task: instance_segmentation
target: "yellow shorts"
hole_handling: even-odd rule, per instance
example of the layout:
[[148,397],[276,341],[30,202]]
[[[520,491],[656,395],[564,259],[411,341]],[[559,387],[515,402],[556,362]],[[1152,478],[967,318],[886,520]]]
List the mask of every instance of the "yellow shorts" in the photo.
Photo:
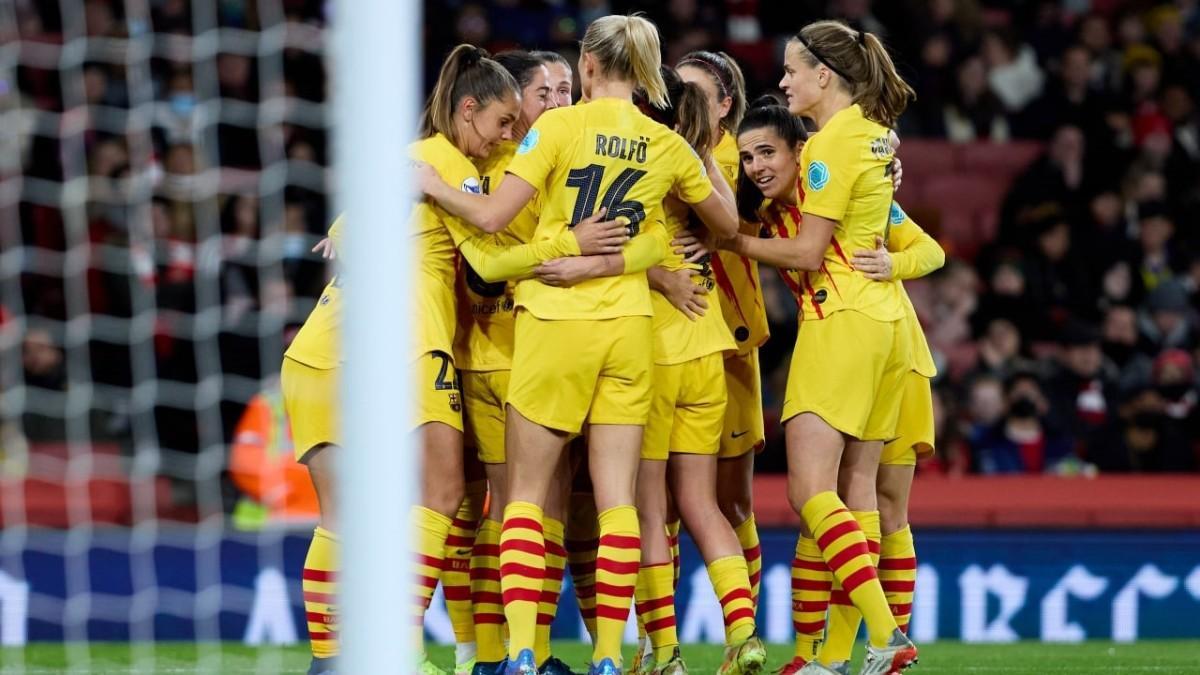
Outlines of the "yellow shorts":
[[915,465],[918,458],[933,455],[935,442],[935,429],[930,379],[910,370],[903,378],[903,392],[900,404],[900,411],[894,439],[883,447],[880,463],[887,465]]
[[720,445],[719,457],[723,459],[739,457],[751,451],[759,451],[765,446],[765,434],[763,410],[763,398],[758,348],[743,354],[736,354],[724,358],[725,379],[728,392],[728,397]]
[[442,352],[428,352],[420,357],[412,366],[417,384],[417,415],[413,425],[414,429],[430,422],[441,422],[461,432],[463,430],[461,389],[459,377],[454,365],[452,357]]
[[490,464],[500,464],[506,462],[505,445],[505,423],[506,419],[505,400],[508,390],[511,370],[498,370],[494,371],[461,371],[464,408],[464,429],[466,446],[476,448],[480,461]]
[[341,369],[317,369],[285,356],[281,369],[281,388],[292,434],[295,459],[302,462],[307,453],[316,446],[324,444],[340,444],[340,425],[339,382]]
[[782,421],[806,412],[815,413],[832,427],[856,439],[886,441],[895,438],[903,387],[903,377],[911,368],[909,337],[902,321],[880,322],[854,310],[841,310],[821,320],[802,320],[799,324],[796,343],[789,371]]
[[671,452],[710,455],[718,453],[725,416],[727,394],[723,354],[719,352],[678,364],[653,366],[653,395],[650,416],[644,433],[641,458],[651,460],[667,460]]
[[515,347],[507,402],[528,419],[547,428],[578,433],[585,421],[594,424],[645,425],[650,411],[653,352],[652,317],[633,316],[602,320],[541,320],[526,311],[518,311],[515,327]]

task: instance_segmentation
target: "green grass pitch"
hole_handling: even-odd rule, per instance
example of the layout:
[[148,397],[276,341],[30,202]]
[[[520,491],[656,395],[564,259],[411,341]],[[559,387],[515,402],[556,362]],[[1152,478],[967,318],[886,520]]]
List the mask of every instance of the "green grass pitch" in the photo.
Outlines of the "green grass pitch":
[[[952,642],[939,642],[922,647],[920,664],[907,672],[913,675],[933,675],[969,673],[1036,675],[1066,673],[1117,675],[1128,673],[1200,674],[1200,640],[1196,641],[1151,641],[1128,644],[1091,642],[1075,645],[1048,645],[1030,642],[1001,645],[970,645]],[[306,647],[285,648],[250,648],[239,644],[205,645],[170,643],[141,647],[115,643],[97,643],[69,647],[59,644],[36,644],[23,648],[0,648],[0,674],[96,673],[101,674],[179,673],[305,673],[309,658]],[[683,650],[691,674],[708,675],[715,672],[721,657],[720,647],[692,645]],[[555,644],[556,654],[574,667],[582,667],[591,652],[587,646],[576,642],[560,642]],[[774,645],[770,650],[772,671],[791,655],[791,645]],[[451,648],[434,648],[431,653],[436,663],[448,666],[452,660]],[[632,647],[626,652],[626,659],[632,658]],[[855,655],[861,658],[861,645]]]

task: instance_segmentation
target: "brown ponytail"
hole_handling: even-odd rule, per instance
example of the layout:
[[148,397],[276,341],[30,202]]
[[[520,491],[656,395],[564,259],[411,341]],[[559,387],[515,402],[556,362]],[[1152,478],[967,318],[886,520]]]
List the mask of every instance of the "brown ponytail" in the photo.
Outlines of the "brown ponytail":
[[863,31],[857,31],[840,22],[827,20],[815,22],[804,27],[791,39],[803,48],[802,58],[811,66],[823,65],[838,76],[841,84],[851,95],[853,101],[861,106],[865,117],[889,128],[894,127],[910,100],[915,99],[915,92],[898,73],[886,49],[877,36]]
[[511,94],[519,98],[520,90],[514,77],[498,63],[490,58],[487,51],[467,44],[460,44],[452,50],[444,62],[421,119],[420,134],[423,139],[441,133],[454,143],[458,143],[453,119],[456,108],[463,99],[469,97],[474,98],[481,107]]
[[644,114],[658,122],[677,131],[701,157],[707,156],[715,142],[713,135],[707,100],[702,89],[693,83],[684,82],[673,69],[661,66],[661,74],[667,94],[667,106],[658,106],[652,103],[644,89],[635,90],[634,102]]
[[719,121],[720,125],[726,132],[735,133],[747,109],[745,78],[737,62],[725,52],[695,51],[687,54],[679,61],[676,67],[693,66],[705,71],[714,82],[721,97],[730,97],[731,105],[727,115]]
[[661,74],[661,49],[658,31],[654,24],[637,14],[626,16],[612,15],[601,17],[590,24],[581,43],[581,50],[594,56],[603,72],[621,80],[630,81],[644,90],[652,103],[656,106],[664,107],[668,105],[666,87]]

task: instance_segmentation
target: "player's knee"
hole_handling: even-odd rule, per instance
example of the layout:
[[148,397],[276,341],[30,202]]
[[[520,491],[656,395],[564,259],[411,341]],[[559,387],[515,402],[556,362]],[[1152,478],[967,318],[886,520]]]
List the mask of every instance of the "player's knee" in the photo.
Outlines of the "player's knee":
[[882,490],[878,494],[878,508],[880,516],[881,532],[886,535],[903,529],[907,524],[907,502]]
[[454,517],[462,503],[465,496],[465,487],[462,480],[448,477],[445,481],[435,481],[434,484],[425,486],[423,498],[424,506],[440,514],[450,517]]

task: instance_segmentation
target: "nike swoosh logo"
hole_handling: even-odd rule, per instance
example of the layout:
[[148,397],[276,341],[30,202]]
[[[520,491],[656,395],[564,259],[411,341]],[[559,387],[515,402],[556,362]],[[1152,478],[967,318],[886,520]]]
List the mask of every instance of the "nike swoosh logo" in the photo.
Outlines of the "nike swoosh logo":
[[739,432],[732,432],[731,436],[734,440],[749,433],[748,429],[747,431]]

